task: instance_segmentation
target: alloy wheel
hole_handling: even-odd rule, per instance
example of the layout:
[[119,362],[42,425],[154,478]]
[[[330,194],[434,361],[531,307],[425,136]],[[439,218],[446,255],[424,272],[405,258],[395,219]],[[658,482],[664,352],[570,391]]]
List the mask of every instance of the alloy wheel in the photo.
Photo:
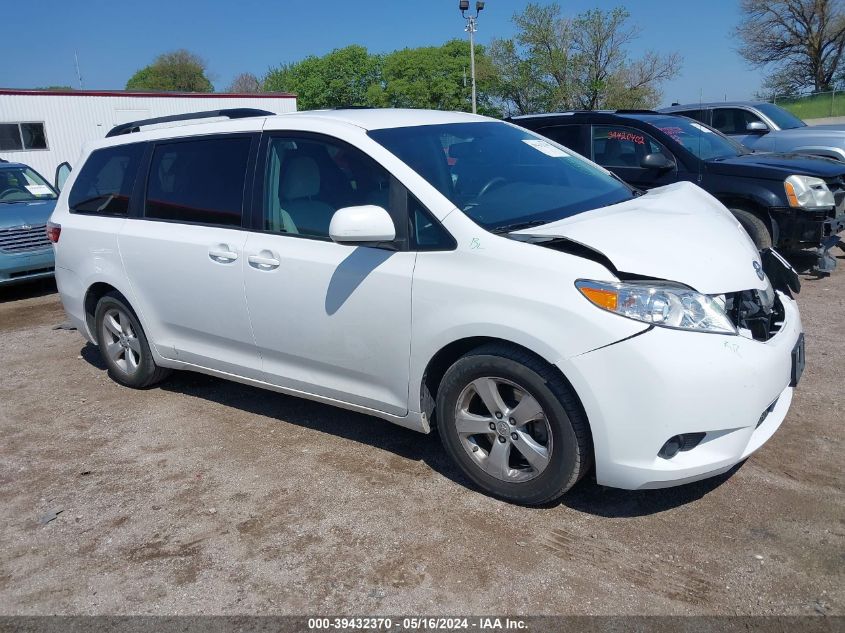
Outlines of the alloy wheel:
[[124,311],[117,308],[109,308],[102,318],[102,339],[105,344],[105,352],[119,370],[128,375],[134,375],[138,370],[141,359],[141,346],[132,325],[130,318]]
[[495,377],[481,377],[466,385],[457,399],[455,414],[455,426],[462,446],[477,465],[488,474],[500,480],[513,483],[531,480],[540,475],[549,464],[552,451],[552,438],[551,427],[540,403],[523,387],[512,381]]

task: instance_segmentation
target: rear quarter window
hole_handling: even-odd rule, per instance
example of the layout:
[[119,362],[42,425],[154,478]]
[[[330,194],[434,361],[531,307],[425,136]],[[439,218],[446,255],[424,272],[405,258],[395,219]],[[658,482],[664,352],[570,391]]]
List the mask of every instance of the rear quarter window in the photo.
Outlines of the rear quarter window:
[[559,125],[540,128],[537,132],[579,153],[583,153],[581,125]]
[[97,150],[92,152],[80,171],[69,194],[68,203],[71,212],[101,215],[113,215],[120,216],[127,215],[133,184],[144,150],[144,143],[136,143]]
[[708,111],[704,109],[697,109],[693,110],[674,111],[669,114],[674,115],[678,115],[687,117],[698,121],[705,124],[709,124],[708,115]]

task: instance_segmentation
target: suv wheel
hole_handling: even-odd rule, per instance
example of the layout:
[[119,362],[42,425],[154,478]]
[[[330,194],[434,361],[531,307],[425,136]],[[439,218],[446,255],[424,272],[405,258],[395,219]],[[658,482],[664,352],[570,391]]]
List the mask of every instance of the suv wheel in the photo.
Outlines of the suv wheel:
[[765,222],[759,217],[753,213],[742,209],[731,208],[730,211],[734,215],[751,238],[758,250],[772,247],[772,236]]
[[119,293],[113,292],[105,295],[98,302],[95,313],[95,325],[99,350],[112,378],[123,385],[135,388],[146,388],[162,380],[170,373],[169,369],[158,367],[155,363],[145,334],[134,312]]
[[571,389],[550,366],[525,351],[505,345],[487,345],[466,354],[446,372],[438,390],[436,410],[438,430],[444,447],[469,478],[484,490],[500,498],[527,505],[548,503],[563,495],[586,473],[592,461],[587,421]]

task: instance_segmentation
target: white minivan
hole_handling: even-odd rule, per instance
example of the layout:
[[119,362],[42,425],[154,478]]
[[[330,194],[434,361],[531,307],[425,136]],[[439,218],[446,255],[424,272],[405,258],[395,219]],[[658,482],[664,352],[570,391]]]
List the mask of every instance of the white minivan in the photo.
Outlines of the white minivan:
[[788,286],[795,273],[773,252],[762,258],[732,215],[715,199],[693,184],[679,183],[643,193],[583,157],[517,126],[475,115],[434,111],[349,109],[270,116],[254,111],[222,111],[124,124],[87,150],[63,190],[47,231],[55,244],[57,285],[70,320],[100,351],[113,379],[129,387],[148,388],[176,368],[197,371],[366,413],[424,433],[436,427],[446,451],[473,482],[488,493],[521,504],[542,504],[560,497],[594,466],[598,483],[628,489],[658,488],[724,473],[764,444],[783,422],[804,364],[802,325]]

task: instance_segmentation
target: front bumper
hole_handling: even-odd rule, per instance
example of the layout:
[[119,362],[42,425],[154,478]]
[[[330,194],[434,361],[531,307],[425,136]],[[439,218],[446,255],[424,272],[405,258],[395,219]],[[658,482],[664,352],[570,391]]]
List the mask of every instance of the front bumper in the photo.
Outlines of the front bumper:
[[789,249],[797,249],[820,246],[826,238],[841,233],[845,228],[845,210],[838,208],[830,208],[826,210],[806,210],[790,208],[771,208],[769,211],[777,226],[775,245],[784,250]]
[[[725,472],[755,451],[771,437],[783,421],[791,402],[792,352],[803,329],[795,302],[781,294],[785,315],[781,330],[765,343],[737,336],[688,332],[656,327],[638,336],[566,360],[559,365],[579,395],[590,422],[594,444],[597,480],[602,485],[628,489],[662,488],[698,480]],[[670,437],[684,434],[706,433],[700,444],[667,460],[657,454]]]
[[42,250],[14,253],[0,252],[0,286],[24,282],[54,276],[54,256],[53,247]]

